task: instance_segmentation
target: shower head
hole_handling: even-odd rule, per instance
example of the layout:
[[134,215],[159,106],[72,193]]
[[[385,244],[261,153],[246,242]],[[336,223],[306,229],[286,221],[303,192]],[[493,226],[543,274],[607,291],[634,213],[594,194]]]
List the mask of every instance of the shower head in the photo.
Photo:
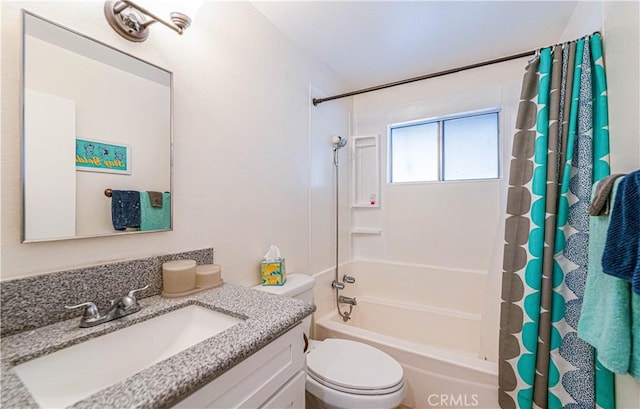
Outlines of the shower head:
[[332,137],[332,143],[335,151],[336,150],[342,148],[347,145],[347,139],[340,136],[335,135],[333,136]]

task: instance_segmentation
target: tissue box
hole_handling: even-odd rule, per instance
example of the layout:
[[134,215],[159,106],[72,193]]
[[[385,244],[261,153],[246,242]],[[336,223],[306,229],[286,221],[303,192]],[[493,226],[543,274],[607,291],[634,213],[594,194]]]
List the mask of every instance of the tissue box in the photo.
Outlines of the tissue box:
[[267,286],[277,285],[279,286],[283,285],[286,281],[285,258],[280,259],[275,261],[261,261],[261,267],[262,285]]

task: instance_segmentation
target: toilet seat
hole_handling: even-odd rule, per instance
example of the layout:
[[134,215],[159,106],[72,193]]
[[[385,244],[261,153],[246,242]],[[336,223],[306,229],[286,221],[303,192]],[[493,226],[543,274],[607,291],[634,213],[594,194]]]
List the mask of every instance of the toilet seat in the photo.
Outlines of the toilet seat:
[[319,383],[329,388],[342,392],[359,395],[378,395],[391,394],[404,387],[403,369],[392,357],[377,349],[363,343],[340,339],[328,339],[315,345],[313,349],[307,354],[307,372],[309,376]]

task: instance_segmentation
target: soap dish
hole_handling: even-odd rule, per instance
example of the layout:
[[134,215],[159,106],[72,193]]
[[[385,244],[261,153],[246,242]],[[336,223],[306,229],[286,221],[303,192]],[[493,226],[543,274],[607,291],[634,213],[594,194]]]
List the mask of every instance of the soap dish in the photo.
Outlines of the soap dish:
[[224,284],[224,282],[222,279],[218,282],[208,286],[202,287],[195,287],[194,289],[183,292],[175,293],[168,293],[163,291],[161,294],[162,297],[167,298],[175,298],[182,297],[198,293],[199,292],[218,287]]
[[224,284],[224,282],[221,277],[221,267],[218,265],[212,264],[196,265],[195,268],[195,287],[184,291],[168,292],[164,290],[161,292],[162,297],[169,298],[176,298],[191,295],[199,292],[218,287]]

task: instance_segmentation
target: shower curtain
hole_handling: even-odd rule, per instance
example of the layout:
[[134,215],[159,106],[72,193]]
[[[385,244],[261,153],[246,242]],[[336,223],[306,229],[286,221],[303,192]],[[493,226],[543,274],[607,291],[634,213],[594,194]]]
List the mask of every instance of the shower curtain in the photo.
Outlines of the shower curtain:
[[592,183],[609,175],[609,145],[606,82],[600,34],[596,34],[570,43],[544,49],[529,63],[524,76],[513,144],[507,203],[500,326],[499,369],[499,403],[502,408],[614,408],[613,375],[598,364],[593,348],[576,336],[587,270],[588,224],[588,209]]

